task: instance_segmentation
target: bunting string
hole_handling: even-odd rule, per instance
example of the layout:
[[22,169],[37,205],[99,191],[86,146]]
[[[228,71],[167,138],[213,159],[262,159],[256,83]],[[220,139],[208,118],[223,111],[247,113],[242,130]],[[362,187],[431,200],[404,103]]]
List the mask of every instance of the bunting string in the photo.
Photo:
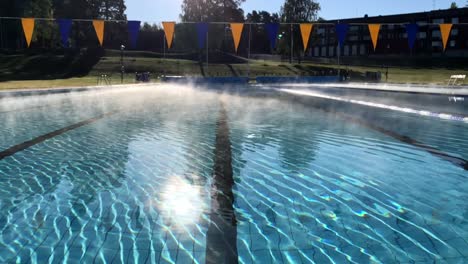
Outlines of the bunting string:
[[[245,25],[264,25],[272,49],[275,49],[278,41],[278,34],[281,25],[299,25],[304,51],[307,51],[312,31],[315,26],[334,25],[339,46],[342,47],[346,41],[347,36],[350,26],[356,25],[368,27],[374,50],[374,52],[377,48],[380,30],[383,25],[400,25],[406,28],[409,49],[414,49],[419,31],[419,25],[415,23],[411,24],[397,23],[382,23],[378,24],[358,23],[333,23],[329,22],[305,23],[253,23],[249,22],[243,23],[213,22],[181,22],[177,24],[195,24],[198,37],[198,44],[199,48],[205,48],[208,30],[210,24],[221,24],[230,26],[234,44],[234,48],[237,53],[242,36],[243,29]],[[73,22],[92,22],[99,44],[103,46],[105,30],[105,23],[112,22],[123,23],[127,23],[130,41],[133,48],[136,48],[136,46],[141,25],[141,21],[112,20],[70,19],[38,18],[0,17],[0,19],[12,19],[21,20],[21,23],[27,47],[30,47],[33,37],[35,26],[35,21],[56,21],[59,27],[62,44],[66,49],[69,45],[69,40]],[[441,37],[444,51],[446,50],[451,31],[454,25],[468,25],[468,23],[442,24],[427,23],[425,26],[436,25],[440,27]],[[162,22],[165,37],[168,48],[171,49],[174,39],[176,22]]]

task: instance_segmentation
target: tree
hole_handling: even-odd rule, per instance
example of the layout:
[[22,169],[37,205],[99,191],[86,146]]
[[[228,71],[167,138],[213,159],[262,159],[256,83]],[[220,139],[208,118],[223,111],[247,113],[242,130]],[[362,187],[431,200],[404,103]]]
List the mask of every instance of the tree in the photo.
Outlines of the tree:
[[[74,0],[70,1],[58,0],[54,0],[55,17],[60,18],[102,19],[111,20],[125,20],[127,19],[125,14],[126,8],[124,0]],[[95,38],[94,30],[89,22],[85,22],[75,21],[73,24],[72,35],[73,45],[77,47],[87,46],[97,46],[98,44]],[[121,44],[125,44],[127,40],[127,35],[121,33],[125,31],[125,27],[123,24],[113,23],[106,23],[105,38],[104,42],[106,47],[111,48],[119,48]]]
[[255,23],[276,23],[280,22],[280,18],[278,13],[270,13],[266,11],[252,11],[252,13],[247,14],[247,16],[246,17],[248,22]]
[[311,22],[317,20],[318,11],[320,11],[320,4],[314,0],[286,0],[284,4],[281,9],[280,15],[283,22]]
[[[55,37],[55,33],[57,29],[56,25],[51,21],[37,21],[36,23],[37,25],[35,30],[34,39],[36,45],[40,45],[44,48],[45,47],[54,47],[58,42],[58,38]],[[51,0],[36,0],[34,1],[30,1],[26,8],[24,12],[24,17],[53,18],[53,5]]]
[[182,21],[186,22],[189,21],[198,21],[211,22],[215,21],[219,22],[223,21],[230,22],[242,22],[244,19],[243,11],[239,6],[246,0],[214,0],[210,1],[204,0],[184,0],[182,4],[182,12],[180,16]]
[[458,6],[456,2],[452,2],[450,8],[451,9],[458,9]]
[[[245,0],[184,0],[182,4],[182,10],[180,17],[183,22],[244,22],[244,13],[240,6]],[[228,25],[210,25],[209,30],[209,36],[225,36],[222,38],[209,38],[209,42],[208,44],[211,50],[233,51],[233,46],[230,33],[230,29]],[[196,43],[196,37],[191,32],[188,27],[178,28],[182,29],[177,33],[178,42],[186,43],[194,47],[193,43]],[[201,58],[201,53],[199,57]]]
[[[268,36],[263,25],[252,25],[252,30],[251,53],[270,53],[270,45]],[[247,22],[252,23],[264,24],[269,23],[280,23],[280,18],[278,13],[270,13],[266,11],[252,11],[251,13],[247,14],[246,19]]]
[[[0,27],[0,46],[2,49],[7,48],[17,48],[21,45],[19,40],[22,38],[22,32],[17,29],[20,27],[20,22],[16,20],[10,20],[2,19]],[[11,0],[0,0],[0,15],[6,17],[19,17],[23,15],[23,1]]]

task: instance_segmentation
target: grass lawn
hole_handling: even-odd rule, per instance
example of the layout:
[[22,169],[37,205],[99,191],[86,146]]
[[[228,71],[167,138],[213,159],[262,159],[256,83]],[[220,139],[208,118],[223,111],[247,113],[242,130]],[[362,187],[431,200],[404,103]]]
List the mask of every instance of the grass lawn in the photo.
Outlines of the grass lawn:
[[[69,78],[65,79],[45,80],[32,80],[16,81],[12,81],[0,82],[0,90],[19,89],[30,89],[51,88],[72,87],[95,86],[97,85],[97,76],[87,76],[85,77]],[[134,83],[134,75],[126,75],[123,83]],[[112,80],[112,84],[120,84],[120,78]]]
[[0,90],[13,89],[39,88],[67,87],[74,86],[83,86],[96,85],[96,77],[83,77],[81,78],[58,79],[56,80],[32,80],[16,81],[12,81],[0,82]]

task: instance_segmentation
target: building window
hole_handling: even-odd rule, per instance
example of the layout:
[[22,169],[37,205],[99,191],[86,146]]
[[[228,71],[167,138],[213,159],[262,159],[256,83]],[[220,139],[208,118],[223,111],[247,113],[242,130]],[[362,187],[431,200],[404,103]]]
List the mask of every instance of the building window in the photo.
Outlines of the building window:
[[331,46],[329,48],[329,56],[332,57],[334,56],[334,48],[335,47]]
[[442,47],[442,42],[440,41],[432,41],[432,47]]
[[459,22],[459,18],[458,17],[454,17],[453,19],[452,17],[452,24],[458,24]]
[[345,56],[349,56],[350,54],[349,50],[350,50],[349,46],[347,45],[345,46],[344,47],[344,54]]
[[424,26],[428,24],[428,22],[426,21],[419,21],[416,23],[420,26]]
[[459,32],[460,31],[456,28],[454,29],[452,29],[451,35],[454,36],[458,36]]
[[[363,40],[365,41],[369,41],[370,40],[370,36],[369,35],[365,35],[364,37],[363,35]],[[380,37],[378,38],[381,38],[381,34]]]
[[315,47],[314,50],[314,56],[318,57],[320,55],[319,52],[319,47]]
[[436,30],[432,31],[432,38],[441,38],[441,34],[440,30]]
[[326,57],[326,55],[327,47],[322,47],[321,54],[322,57]]
[[361,44],[360,49],[360,55],[365,55],[366,53],[366,46],[363,44]]
[[359,30],[359,26],[351,26],[350,29],[351,32],[358,31]]
[[358,46],[357,45],[353,45],[352,48],[352,55],[355,56],[357,55],[357,50]]
[[451,46],[452,48],[456,46],[456,41],[455,40],[451,40],[449,44],[450,48]]
[[356,35],[352,36],[350,36],[349,39],[349,41],[358,41],[358,36]]
[[443,24],[444,23],[444,19],[442,18],[440,19],[433,19],[432,22],[434,24]]
[[419,32],[418,35],[419,38],[422,39],[426,39],[427,37],[427,33],[425,32]]

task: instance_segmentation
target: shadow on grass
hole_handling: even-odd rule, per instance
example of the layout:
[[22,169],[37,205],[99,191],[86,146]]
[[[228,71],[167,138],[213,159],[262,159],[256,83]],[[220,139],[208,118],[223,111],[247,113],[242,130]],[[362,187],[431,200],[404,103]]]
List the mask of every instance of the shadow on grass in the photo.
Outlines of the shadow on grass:
[[68,50],[64,52],[44,52],[40,50],[29,50],[14,54],[10,54],[4,53],[0,55],[0,82],[4,81],[27,80],[46,80],[61,79],[86,76],[100,60],[104,53],[104,50],[95,48],[97,49]]

